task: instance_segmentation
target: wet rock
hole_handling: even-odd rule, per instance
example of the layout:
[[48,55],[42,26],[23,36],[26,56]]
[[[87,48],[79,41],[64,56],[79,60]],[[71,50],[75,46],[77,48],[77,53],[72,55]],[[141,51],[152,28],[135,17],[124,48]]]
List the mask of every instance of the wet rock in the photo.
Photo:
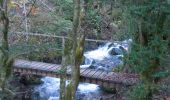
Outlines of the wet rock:
[[96,69],[97,66],[93,65],[90,65],[89,68],[94,69]]
[[94,59],[93,61],[92,59],[91,64],[95,64],[96,63]]
[[116,55],[117,59],[123,61],[123,55]]
[[108,49],[111,47],[115,46],[114,43],[110,43],[108,46]]
[[122,55],[123,53],[124,52],[120,49],[115,47],[113,48],[109,51],[110,56],[111,55]]
[[119,49],[121,49],[123,53],[127,52],[125,48],[123,46],[119,46]]
[[94,69],[96,69],[108,71],[112,71],[112,69],[120,64],[122,64],[122,61],[120,60],[116,57],[109,59],[105,59],[101,61],[94,61],[94,63],[92,63],[89,67],[89,68]]

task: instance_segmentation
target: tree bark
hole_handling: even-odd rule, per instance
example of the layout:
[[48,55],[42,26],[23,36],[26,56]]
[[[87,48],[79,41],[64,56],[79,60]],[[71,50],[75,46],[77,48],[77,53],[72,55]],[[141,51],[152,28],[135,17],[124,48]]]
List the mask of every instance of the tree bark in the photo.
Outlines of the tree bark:
[[6,88],[5,83],[6,85],[7,80],[11,74],[12,65],[13,61],[9,56],[9,50],[8,37],[9,21],[7,13],[7,9],[8,11],[7,6],[8,0],[1,0],[0,3],[0,21],[2,24],[2,28],[1,35],[2,37],[1,41],[2,45],[0,45],[0,54],[1,52],[0,60],[1,64],[0,65],[0,83],[1,91],[4,93],[6,93],[10,95],[10,98],[13,98],[11,97],[13,94],[13,92],[9,92],[10,90]]
[[63,36],[62,41],[62,46],[63,50],[62,59],[62,65],[61,69],[63,72],[62,74],[61,72],[60,79],[60,100],[65,100],[65,93],[66,81],[66,77],[67,67],[67,63],[66,58],[68,54],[67,54],[65,46],[65,39]]
[[74,4],[74,10],[73,23],[73,27],[71,35],[72,47],[71,64],[72,62],[71,67],[71,80],[68,86],[67,87],[66,99],[69,100],[75,100],[75,96],[78,84],[79,84],[80,70],[80,66],[77,60],[76,56],[77,54],[76,55],[77,51],[76,52],[77,48],[77,38],[79,29],[80,21],[80,0],[73,0]]
[[8,76],[6,72],[8,68],[5,67],[8,67],[6,64],[8,60],[9,44],[8,46],[8,32],[9,22],[7,14],[7,0],[4,0],[0,2],[1,4],[0,3],[1,7],[1,11],[0,9],[1,13],[0,11],[1,14],[0,19],[1,17],[0,21],[2,22],[2,33],[1,31],[2,37],[2,42],[1,40],[2,45],[0,46],[1,50],[0,48],[2,54],[1,57],[1,63],[2,61],[1,70],[2,68],[1,73],[1,79],[3,79],[2,82],[2,89],[4,89],[5,82],[6,78],[6,76]]
[[76,54],[77,42],[77,37],[79,24],[80,22],[79,23],[80,19],[79,21],[80,17],[80,0],[73,0],[74,2],[74,10],[73,23],[72,38],[73,44],[73,48],[72,55],[73,53],[72,57],[73,55],[72,59],[73,58],[72,64],[73,62],[72,69],[72,77],[71,81],[72,87],[72,98],[73,100],[75,99],[75,95],[79,81],[80,68],[79,67],[81,66],[77,66],[76,63],[76,57],[75,59]]
[[1,17],[0,21],[1,21],[3,25],[2,30],[2,38],[3,36],[2,41],[2,46],[1,47],[5,50],[9,50],[8,41],[8,34],[9,20],[7,14],[7,0],[3,0],[2,2],[1,0],[1,11],[0,9],[1,13],[0,19]]

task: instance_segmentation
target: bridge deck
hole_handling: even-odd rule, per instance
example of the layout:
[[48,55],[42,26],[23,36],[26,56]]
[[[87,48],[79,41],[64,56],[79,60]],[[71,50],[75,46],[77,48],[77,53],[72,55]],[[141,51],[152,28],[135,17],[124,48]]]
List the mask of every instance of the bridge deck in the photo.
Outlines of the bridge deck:
[[[80,81],[85,82],[92,83],[104,86],[110,87],[114,87],[116,85],[131,85],[135,84],[138,80],[138,75],[132,74],[123,73],[119,73],[109,72],[109,73],[105,71],[92,69],[87,68],[85,69],[81,69],[80,72]],[[18,72],[24,74],[31,74],[45,76],[58,77],[58,78],[60,77],[60,73],[61,65],[57,64],[53,64],[41,62],[33,61],[23,60],[19,59],[21,60],[15,60],[13,67],[13,71],[16,72]],[[67,73],[68,79],[71,75],[71,71],[70,68],[68,68]]]

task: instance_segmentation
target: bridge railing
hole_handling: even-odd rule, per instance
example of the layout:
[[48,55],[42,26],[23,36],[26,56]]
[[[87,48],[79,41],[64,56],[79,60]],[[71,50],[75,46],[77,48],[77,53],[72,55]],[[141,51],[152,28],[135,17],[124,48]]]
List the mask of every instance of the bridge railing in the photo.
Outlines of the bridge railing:
[[[59,36],[52,34],[48,34],[32,33],[16,32],[12,33],[11,32],[9,36],[10,40],[9,38],[10,45],[14,47],[15,50],[18,46],[19,48],[18,52],[39,51],[37,52],[42,51],[44,50],[45,51],[53,50],[56,51],[56,50],[61,51],[62,51],[62,50],[64,46],[65,41],[66,41],[71,38],[70,37],[64,36]],[[106,40],[102,40],[90,39],[86,38],[85,41],[86,41],[85,44],[86,46],[84,47],[88,47],[91,46],[92,43],[92,49],[94,49],[98,47],[97,43],[98,44],[104,44],[108,42],[112,42],[120,44],[122,43],[119,41]]]
[[[63,39],[61,38],[68,39],[70,38],[66,36],[64,36],[52,35],[51,33],[49,34],[33,33],[28,33],[20,32],[16,32],[11,34],[23,35],[28,37],[31,36],[35,36],[48,37],[58,38]],[[108,42],[121,43],[120,41],[107,40],[103,40],[93,39],[86,38],[85,41],[94,42],[100,42],[107,43]]]

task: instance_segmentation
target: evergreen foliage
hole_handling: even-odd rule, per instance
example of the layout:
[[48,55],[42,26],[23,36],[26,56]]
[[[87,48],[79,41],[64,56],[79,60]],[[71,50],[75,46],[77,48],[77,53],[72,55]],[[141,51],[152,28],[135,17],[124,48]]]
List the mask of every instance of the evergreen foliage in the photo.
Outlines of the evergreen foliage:
[[[58,39],[50,38],[49,39],[45,38],[30,36],[27,40],[25,37],[27,36],[20,36],[17,43],[12,43],[9,47],[8,35],[8,31],[18,31],[24,31],[24,27],[23,23],[19,24],[19,20],[25,20],[22,19],[23,15],[19,13],[15,15],[12,11],[6,9],[13,5],[9,4],[8,6],[6,0],[0,0],[0,23],[1,21],[0,28],[0,76],[0,95],[4,93],[6,97],[6,92],[13,94],[11,90],[8,90],[5,86],[7,83],[7,81],[11,75],[13,60],[20,54],[28,52],[29,56],[26,56],[31,59],[40,59],[44,57],[44,51],[48,57],[54,58],[59,55],[60,57],[63,56],[62,60],[62,64],[63,68],[57,72],[61,74],[61,87],[60,96],[62,100],[75,99],[75,94],[79,81],[80,69],[80,65],[82,61],[83,57],[84,45],[85,37],[92,38],[111,39],[110,32],[113,37],[116,40],[132,38],[133,42],[132,41],[131,47],[128,53],[124,59],[126,63],[130,69],[132,73],[136,73],[140,75],[140,79],[139,83],[132,87],[127,94],[128,96],[128,100],[152,100],[154,95],[161,89],[170,88],[169,83],[163,84],[160,79],[166,79],[170,74],[170,53],[169,47],[170,41],[170,0],[81,0],[53,0],[45,1],[51,5],[53,9],[49,11],[44,9],[42,5],[38,3],[34,4],[35,8],[38,6],[44,10],[42,12],[41,9],[37,15],[28,15],[29,32],[52,33],[62,35],[67,35],[70,39],[66,40],[64,45],[60,44],[64,41]],[[66,71],[68,65],[72,65],[72,75],[70,84],[66,87]],[[122,72],[124,66],[120,65],[113,71],[118,72]],[[63,51],[61,50],[57,51],[57,49],[64,49]],[[16,2],[20,2],[20,0],[16,0]],[[36,3],[31,1],[30,1],[30,3]],[[11,24],[9,27],[9,22]],[[17,30],[17,25],[19,27]],[[69,31],[72,29],[72,32]],[[16,28],[16,30],[12,28]]]
[[[170,8],[169,4],[167,0],[142,0],[138,1],[134,0],[130,0],[123,3],[127,6],[127,13],[128,19],[127,19],[129,26],[129,33],[131,33],[133,41],[131,50],[130,55],[126,56],[128,57],[128,61],[127,61],[131,69],[136,72],[140,74],[141,82],[142,83],[138,85],[134,88],[132,93],[129,99],[132,100],[151,100],[154,93],[154,89],[153,86],[157,86],[159,80],[158,77],[165,76],[169,73],[170,73],[169,71],[162,71],[165,70],[170,66],[163,66],[165,60],[167,60],[168,50],[169,50],[168,46],[169,40],[169,33],[166,32],[169,31],[168,25],[170,11],[169,13],[168,9],[170,9]],[[166,35],[166,39],[162,38]]]

